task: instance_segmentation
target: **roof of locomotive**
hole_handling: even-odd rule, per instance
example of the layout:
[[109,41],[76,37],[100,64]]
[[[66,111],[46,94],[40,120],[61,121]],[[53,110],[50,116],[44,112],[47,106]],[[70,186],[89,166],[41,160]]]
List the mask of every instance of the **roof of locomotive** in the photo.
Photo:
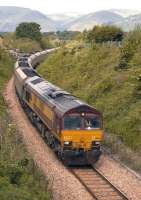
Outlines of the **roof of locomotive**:
[[36,77],[31,78],[26,81],[27,87],[28,87],[33,91],[45,102],[51,105],[51,107],[55,107],[54,108],[58,114],[62,116],[66,113],[74,109],[82,107],[86,107],[90,109],[88,110],[92,110],[94,111],[98,114],[100,115],[100,112],[98,111],[94,108],[85,103],[69,93],[58,87],[40,77],[36,76]]

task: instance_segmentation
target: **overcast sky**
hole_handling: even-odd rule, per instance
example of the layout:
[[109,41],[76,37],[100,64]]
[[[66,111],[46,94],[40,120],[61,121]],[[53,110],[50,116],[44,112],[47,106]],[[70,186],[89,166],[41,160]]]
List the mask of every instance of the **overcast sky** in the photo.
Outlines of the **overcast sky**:
[[0,0],[0,6],[16,6],[29,8],[40,11],[47,14],[57,13],[72,12],[83,13],[87,13],[96,11],[101,10],[113,8],[117,8],[130,9],[141,10],[141,1],[139,0]]

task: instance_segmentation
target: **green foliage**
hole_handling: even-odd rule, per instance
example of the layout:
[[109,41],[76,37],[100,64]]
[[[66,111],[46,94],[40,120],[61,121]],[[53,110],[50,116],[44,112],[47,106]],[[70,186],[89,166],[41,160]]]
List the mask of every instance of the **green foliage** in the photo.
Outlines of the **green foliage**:
[[135,30],[129,33],[128,32],[127,38],[126,36],[123,42],[123,45],[121,49],[121,54],[120,63],[119,67],[121,68],[125,68],[130,67],[135,65],[133,64],[137,64],[139,63],[140,65],[140,58],[139,54],[140,56],[141,44],[141,27],[137,27]]
[[43,49],[47,49],[56,47],[60,46],[60,40],[52,35],[42,36],[41,40],[40,41],[36,41],[29,38],[17,38],[15,34],[16,33],[9,33],[5,35],[3,39],[3,44],[5,48],[10,49],[19,49],[20,52],[32,53],[33,52],[39,51]]
[[40,42],[41,48],[43,49],[47,49],[51,48],[51,46],[50,42],[48,38],[43,37]]
[[87,32],[88,31],[84,31],[84,36],[86,40],[86,41],[90,43],[94,41],[94,42],[99,43],[110,41],[121,41],[123,37],[123,32],[120,28],[113,26],[109,26],[105,25],[107,26],[96,26],[91,30]]
[[22,39],[20,38],[16,40],[15,41],[15,45],[14,43],[15,49],[20,49],[21,52],[25,52],[30,53],[42,50],[42,49],[39,42],[31,40],[31,39],[26,38]]
[[4,114],[5,112],[6,105],[5,105],[2,93],[3,93],[3,88],[6,82],[11,76],[13,71],[14,59],[7,53],[2,49],[0,49],[0,116]]
[[[78,48],[80,47],[77,42],[74,46],[71,42],[67,47],[63,47],[54,54],[50,55],[47,60],[43,63],[39,69],[39,73],[45,77],[48,80],[70,92],[84,100],[101,111],[104,115],[104,119],[105,129],[109,132],[121,137],[123,142],[133,150],[136,151],[141,151],[141,137],[140,133],[141,127],[140,108],[141,104],[140,100],[141,96],[141,82],[137,78],[140,73],[140,67],[136,65],[137,67],[129,71],[119,71],[114,69],[119,65],[120,57],[120,48],[114,45],[114,44],[109,47],[105,44],[106,45],[95,44],[92,46],[85,46],[85,48]],[[139,57],[138,60],[139,63]]]
[[31,159],[26,151],[25,146],[24,146],[20,136],[19,133],[17,133],[15,125],[11,123],[11,122],[7,116],[6,120],[3,120],[3,125],[0,125],[0,130],[5,133],[1,135],[0,146],[0,199],[5,200],[33,200],[37,199],[44,200],[50,200],[51,198],[51,193],[49,192],[47,187],[48,183],[45,179],[41,172],[38,169],[35,164]]
[[60,46],[60,41],[55,37],[51,35],[47,35],[49,36],[43,36],[40,42],[40,45],[42,49],[47,49],[54,48]]
[[7,33],[4,37],[3,42],[4,46],[8,49],[19,49],[21,53],[22,52],[30,53],[34,52],[42,50],[41,49],[40,42],[27,38],[17,38],[15,34],[11,33],[13,34],[10,33],[8,35]]
[[59,39],[60,40],[73,40],[81,33],[78,31],[58,31],[57,30],[56,35]]
[[42,35],[40,31],[41,28],[40,25],[34,22],[30,22],[30,23],[25,22],[20,24],[19,24],[16,29],[16,36],[19,38],[29,38],[33,40],[40,41],[42,37]]

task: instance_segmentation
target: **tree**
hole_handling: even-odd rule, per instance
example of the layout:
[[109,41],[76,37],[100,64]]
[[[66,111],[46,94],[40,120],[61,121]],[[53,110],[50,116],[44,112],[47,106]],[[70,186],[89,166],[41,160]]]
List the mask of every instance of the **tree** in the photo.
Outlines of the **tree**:
[[121,41],[123,38],[123,34],[124,34],[122,30],[119,28],[114,26],[110,26],[106,25],[107,26],[96,26],[91,30],[88,32],[87,37],[88,38],[86,38],[88,42],[92,42],[94,41],[98,43],[110,41]]
[[33,40],[40,41],[42,37],[42,35],[40,31],[41,29],[40,25],[36,23],[32,22],[29,23],[25,22],[20,24],[19,24],[16,29],[16,36],[19,38],[29,38]]

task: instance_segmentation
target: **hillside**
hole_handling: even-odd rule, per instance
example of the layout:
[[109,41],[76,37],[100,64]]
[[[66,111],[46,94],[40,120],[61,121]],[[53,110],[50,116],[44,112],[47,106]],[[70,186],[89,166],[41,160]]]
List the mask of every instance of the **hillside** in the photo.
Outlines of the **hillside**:
[[40,11],[36,11],[26,8],[16,7],[12,7],[0,6],[0,32],[11,32],[15,31],[16,26],[20,23],[23,22],[36,22],[40,24],[42,28],[42,31],[46,32],[49,31],[55,31],[56,29],[54,22],[45,15],[39,12]]
[[[113,147],[114,151],[120,150],[125,160],[132,157],[131,151],[127,156],[126,151],[120,144],[122,143],[134,151],[141,152],[141,138],[140,131],[141,126],[140,109],[141,105],[140,98],[140,83],[137,78],[140,73],[140,68],[139,53],[132,57],[133,52],[137,52],[138,47],[133,45],[134,49],[132,51],[130,43],[129,47],[132,52],[132,54],[127,53],[128,41],[125,37],[125,57],[122,55],[122,59],[128,58],[127,67],[130,67],[125,70],[119,68],[121,56],[120,47],[113,45],[109,46],[107,45],[93,44],[92,46],[86,45],[81,41],[72,42],[59,50],[54,54],[49,56],[47,60],[40,66],[39,73],[45,77],[46,79],[70,92],[84,100],[101,111],[104,116],[104,126],[106,132],[111,133],[108,137],[115,136],[119,138],[119,142],[112,138],[110,144],[111,148]],[[136,39],[140,41],[137,36],[141,36],[140,30],[139,33],[132,33],[132,41],[129,36],[129,41],[132,45],[135,41],[134,35],[136,35]]]
[[129,31],[135,29],[136,27],[141,25],[141,14],[136,15],[130,16],[126,18],[123,20],[119,21],[113,24],[120,27],[125,31]]
[[93,28],[93,26],[97,25],[108,24],[112,24],[122,20],[124,18],[119,15],[110,11],[98,11],[100,12],[91,13],[87,15],[82,15],[84,16],[80,17],[77,19],[65,25],[65,28],[69,30],[74,31],[78,30],[79,31],[83,31],[85,29],[89,29]]
[[131,16],[139,14],[141,14],[141,11],[137,10],[125,9],[110,9],[109,11],[113,12],[125,18]]
[[53,20],[56,26],[57,30],[61,30],[59,31],[63,30],[61,31],[65,30],[66,25],[72,22],[81,16],[80,14],[76,13],[57,13],[59,14],[55,13],[57,14],[46,15],[52,20]]

